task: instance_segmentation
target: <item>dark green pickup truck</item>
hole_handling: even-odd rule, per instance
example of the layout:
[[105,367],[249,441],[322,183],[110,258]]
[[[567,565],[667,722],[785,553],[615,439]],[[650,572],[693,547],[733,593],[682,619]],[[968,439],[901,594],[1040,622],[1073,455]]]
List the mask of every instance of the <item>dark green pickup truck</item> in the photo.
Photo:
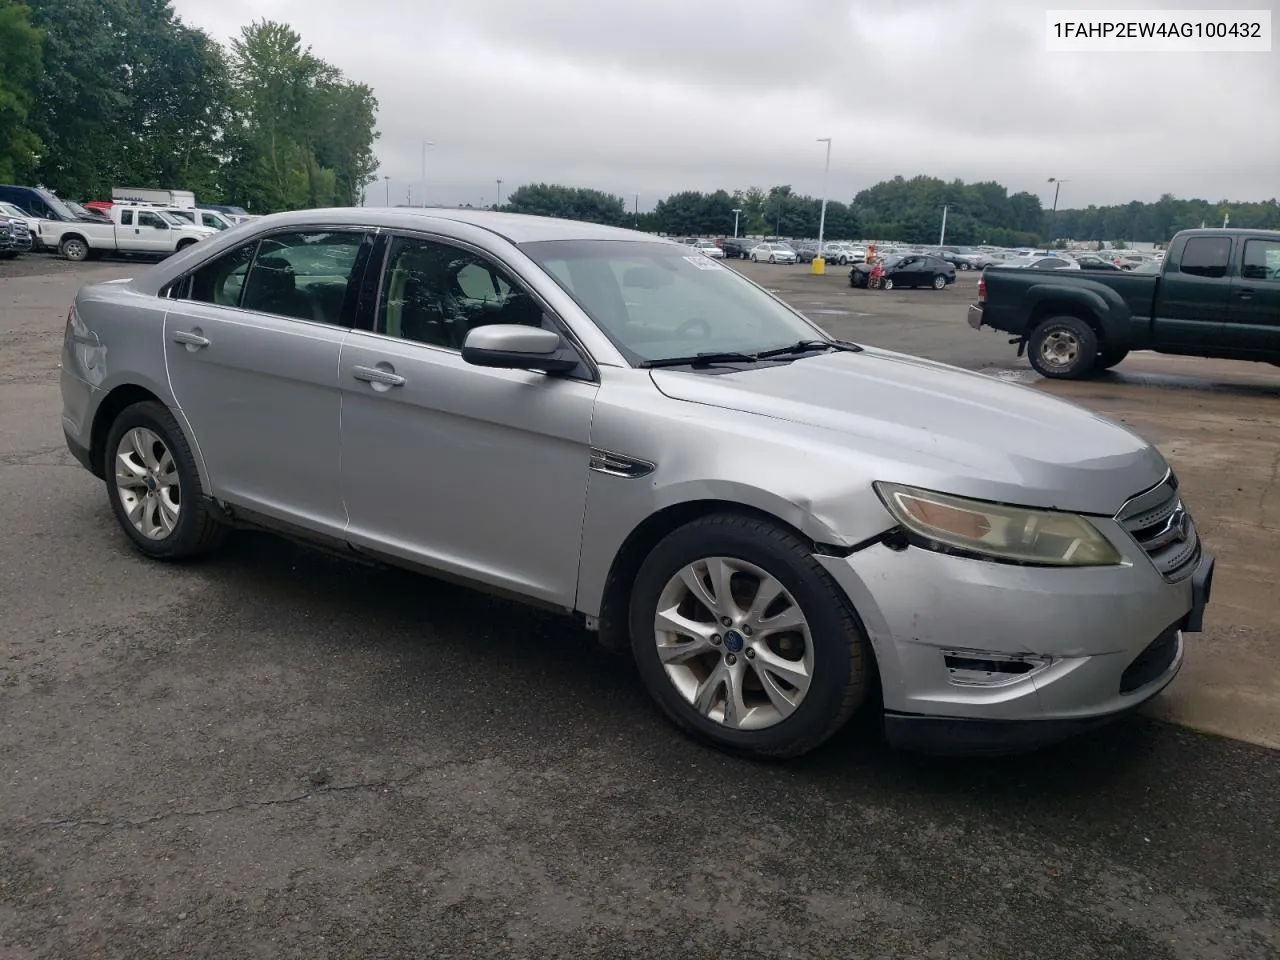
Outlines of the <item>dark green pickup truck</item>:
[[1020,356],[1029,349],[1030,364],[1045,377],[1076,380],[1119,364],[1131,350],[1151,350],[1171,354],[1262,361],[1280,365],[1280,232],[1225,229],[1203,229],[1178,232],[1171,242],[1159,273],[1096,272],[1090,270],[987,268],[979,285],[979,302],[968,307],[968,323],[976,329],[988,327],[1011,334]]

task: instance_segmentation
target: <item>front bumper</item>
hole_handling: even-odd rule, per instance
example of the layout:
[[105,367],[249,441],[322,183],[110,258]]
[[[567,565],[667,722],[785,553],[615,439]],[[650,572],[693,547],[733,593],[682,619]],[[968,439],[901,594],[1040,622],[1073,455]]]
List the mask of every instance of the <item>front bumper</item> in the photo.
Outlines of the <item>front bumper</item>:
[[[1193,575],[1168,583],[1136,544],[1123,550],[1125,563],[1112,567],[1060,569],[1022,567],[952,556],[915,547],[898,550],[879,543],[844,558],[818,557],[848,595],[873,645],[880,674],[887,738],[898,747],[949,753],[1009,752],[1048,744],[1128,713],[1161,691],[1182,667],[1183,634],[1200,630],[1212,587],[1214,557],[1203,554]],[[1036,661],[1026,673],[990,673],[980,678],[956,666],[959,658]]]

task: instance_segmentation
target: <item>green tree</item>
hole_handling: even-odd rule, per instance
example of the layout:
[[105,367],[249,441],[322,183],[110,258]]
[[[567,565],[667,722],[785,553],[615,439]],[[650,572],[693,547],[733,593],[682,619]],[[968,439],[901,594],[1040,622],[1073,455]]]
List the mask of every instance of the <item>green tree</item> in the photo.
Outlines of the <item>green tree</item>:
[[30,114],[42,66],[42,34],[32,26],[29,7],[20,0],[0,0],[0,181],[20,180],[30,176],[42,143],[30,125]]
[[225,120],[226,92],[221,51],[204,33],[181,24],[166,0],[29,0],[32,22],[44,35],[42,68],[30,121],[43,145],[34,174],[39,181],[77,200],[106,195],[114,185],[184,187],[189,179],[208,185],[216,167],[217,133]]
[[591,189],[541,183],[521,186],[511,193],[503,207],[508,212],[574,219],[610,225],[628,225],[635,217],[628,219],[624,198]]
[[368,86],[347,81],[339,70],[304,48],[301,36],[288,25],[264,19],[245,26],[230,47],[230,72],[234,123],[228,128],[227,145],[231,169],[227,171],[225,191],[256,212],[357,203],[362,187],[371,182],[376,164],[373,155],[377,102]]

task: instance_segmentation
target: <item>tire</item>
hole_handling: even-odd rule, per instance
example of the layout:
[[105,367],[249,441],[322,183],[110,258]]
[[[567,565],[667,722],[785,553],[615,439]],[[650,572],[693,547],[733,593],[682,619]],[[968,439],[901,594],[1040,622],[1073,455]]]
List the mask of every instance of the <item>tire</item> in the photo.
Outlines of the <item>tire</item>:
[[758,262],[758,258],[756,254],[751,254],[750,257],[750,261],[753,262]]
[[1110,369],[1122,362],[1128,356],[1129,348],[1111,347],[1104,344],[1099,349],[1098,355],[1094,362],[1093,367],[1094,371],[1102,371]]
[[892,290],[894,287],[894,281],[890,278],[882,278],[880,285],[883,290]]
[[73,262],[82,262],[88,259],[90,255],[90,249],[86,241],[79,237],[74,236],[63,239],[59,246],[59,252],[66,259]]
[[776,264],[776,256],[771,254],[768,259],[769,264]]
[[[151,558],[171,561],[195,557],[215,549],[225,538],[230,528],[214,519],[204,495],[193,456],[185,437],[169,410],[156,401],[133,404],[122,411],[108,430],[104,456],[105,486],[114,515],[137,549]],[[130,519],[128,503],[141,500],[138,521]],[[129,477],[138,483],[121,484],[119,477]],[[127,458],[133,469],[124,465]]]
[[[632,650],[640,674],[653,698],[675,724],[699,739],[735,754],[786,759],[811,751],[843,727],[867,695],[873,661],[865,635],[838,586],[812,556],[812,548],[790,532],[766,520],[730,513],[705,516],[673,531],[645,559],[635,579],[628,613]],[[740,616],[745,597],[730,595],[732,612],[738,615],[728,628],[716,625],[710,608],[695,601],[681,572],[716,570],[727,558],[732,589],[750,588],[763,573],[781,587],[778,599],[764,608],[778,618],[794,608],[807,626],[807,637],[788,631],[764,632],[758,621],[755,635],[747,627],[754,618]],[[678,604],[688,624],[693,617],[705,622],[705,638],[700,642],[693,634],[657,633],[658,608],[683,595]],[[691,697],[718,673],[726,679],[736,676],[744,684],[733,699],[746,723],[741,727],[729,721],[730,682],[712,686],[705,711],[695,706]],[[807,687],[787,690],[774,679],[775,698],[765,693],[765,677],[779,678],[767,665],[787,667],[803,663],[806,669],[790,674],[796,679],[807,675]],[[702,649],[701,654],[663,663],[659,645]],[[774,605],[784,599],[791,602],[779,612]],[[716,599],[704,586],[703,595]]]
[[1080,379],[1089,376],[1098,355],[1097,335],[1085,321],[1075,316],[1065,315],[1050,318],[1039,324],[1032,332],[1028,344],[1028,355],[1032,367],[1044,377],[1052,379]]
[[197,241],[189,239],[184,239],[186,240],[179,241],[175,249],[176,252],[181,252],[196,243]]
[[960,269],[966,271],[971,270],[971,265],[966,262],[962,262],[960,265]]
[[932,285],[935,290],[943,290],[947,285],[947,280],[945,276],[941,274],[937,274],[934,278]]

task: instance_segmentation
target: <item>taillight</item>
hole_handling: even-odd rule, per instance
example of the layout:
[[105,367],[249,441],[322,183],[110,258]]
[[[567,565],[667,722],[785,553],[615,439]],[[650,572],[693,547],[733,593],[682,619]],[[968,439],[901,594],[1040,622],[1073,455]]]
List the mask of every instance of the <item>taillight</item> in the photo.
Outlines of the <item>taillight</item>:
[[986,289],[985,276],[985,270],[983,274],[980,278],[978,286],[978,297],[980,301],[985,300]]

